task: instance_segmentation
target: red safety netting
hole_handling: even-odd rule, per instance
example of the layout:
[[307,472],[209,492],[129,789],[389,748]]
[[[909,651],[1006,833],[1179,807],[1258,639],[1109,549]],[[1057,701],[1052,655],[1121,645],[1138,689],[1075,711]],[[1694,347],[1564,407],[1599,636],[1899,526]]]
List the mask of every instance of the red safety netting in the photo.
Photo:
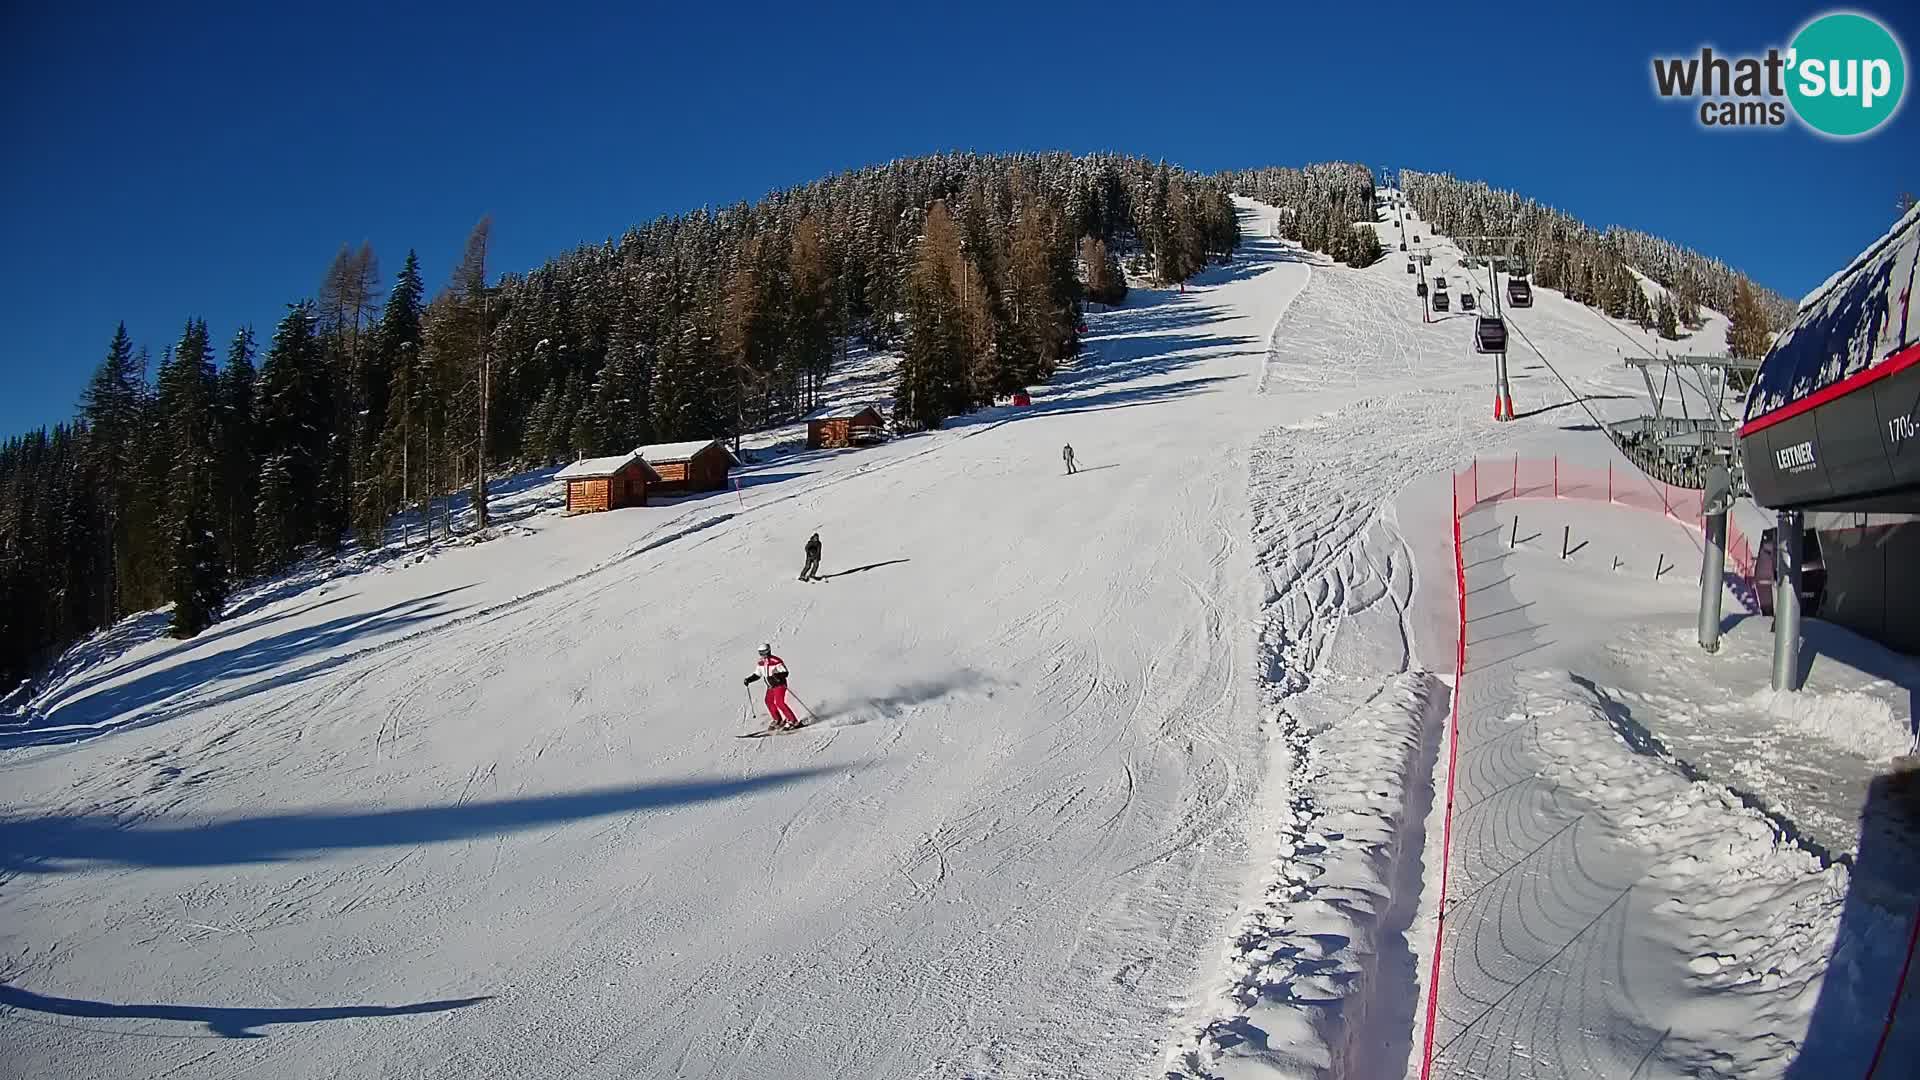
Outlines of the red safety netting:
[[[1611,465],[1606,468],[1576,465],[1554,458],[1515,457],[1475,460],[1470,466],[1453,474],[1452,538],[1455,561],[1457,609],[1456,668],[1448,735],[1449,748],[1444,803],[1438,920],[1430,970],[1420,1077],[1429,1080],[1433,1062],[1433,1043],[1444,950],[1459,719],[1459,695],[1466,668],[1467,603],[1460,521],[1469,511],[1483,504],[1519,498],[1567,498],[1604,502],[1661,514],[1695,528],[1704,529],[1703,492],[1676,487],[1629,468]],[[1920,944],[1920,913],[1916,913],[1903,966],[1866,1077],[1873,1080],[1894,1023],[1916,949]],[[1751,581],[1755,568],[1755,548],[1729,515],[1726,549],[1728,561],[1739,575]]]
[[[1516,498],[1564,498],[1603,502],[1662,514],[1697,529],[1704,529],[1703,492],[1667,484],[1631,468],[1609,464],[1606,468],[1569,463],[1558,458],[1515,457],[1479,459],[1453,475],[1453,515],[1456,521],[1475,507],[1487,503]],[[1751,579],[1754,571],[1754,551],[1750,540],[1729,517],[1726,551],[1729,563],[1740,576]]]

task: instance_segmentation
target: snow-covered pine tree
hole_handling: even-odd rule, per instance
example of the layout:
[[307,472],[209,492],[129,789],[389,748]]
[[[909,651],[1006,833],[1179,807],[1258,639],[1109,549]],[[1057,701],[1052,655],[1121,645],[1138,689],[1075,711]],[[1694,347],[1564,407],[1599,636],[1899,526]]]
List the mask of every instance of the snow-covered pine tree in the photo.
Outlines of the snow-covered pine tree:
[[1655,323],[1661,336],[1670,340],[1677,340],[1679,336],[1679,322],[1676,306],[1670,294],[1663,293],[1659,300],[1655,313]]

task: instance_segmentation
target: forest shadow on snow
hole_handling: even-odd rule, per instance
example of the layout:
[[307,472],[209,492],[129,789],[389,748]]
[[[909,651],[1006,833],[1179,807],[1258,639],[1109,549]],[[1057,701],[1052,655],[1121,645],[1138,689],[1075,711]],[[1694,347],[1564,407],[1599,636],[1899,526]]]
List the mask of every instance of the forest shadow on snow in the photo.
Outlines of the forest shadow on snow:
[[[438,603],[464,586],[401,601],[373,611],[350,614],[213,651],[200,651],[201,645],[217,645],[228,636],[258,628],[334,602],[325,601],[202,636],[124,668],[111,669],[60,694],[24,726],[0,729],[0,750],[71,743],[161,722],[177,714],[225,703],[266,690],[297,684],[346,663],[363,652],[352,645],[370,636],[403,632],[429,621],[455,616],[465,609]],[[212,682],[240,680],[278,670],[266,678],[202,695]],[[144,670],[128,680],[75,698],[99,682]],[[147,671],[155,661],[175,659],[185,652],[198,652],[191,659]],[[301,667],[302,659],[331,653]]]
[[[123,1004],[43,995],[0,982],[0,1005],[18,1010],[72,1018],[101,1019],[162,1020],[203,1024],[210,1034],[200,1038],[263,1038],[265,1033],[255,1029],[269,1025],[309,1023],[329,1020],[410,1015],[451,1011],[490,1000],[489,995],[388,1006],[372,1005],[260,1008],[134,1003]],[[196,1037],[172,1033],[176,1037]]]
[[574,821],[739,798],[779,788],[829,772],[844,773],[844,767],[783,770],[735,779],[690,779],[446,805],[352,811],[301,810],[224,819],[178,819],[126,825],[107,813],[0,817],[0,873],[53,874],[112,867],[135,868],[214,867],[286,862],[317,857],[327,851],[445,843],[481,837],[495,837]]

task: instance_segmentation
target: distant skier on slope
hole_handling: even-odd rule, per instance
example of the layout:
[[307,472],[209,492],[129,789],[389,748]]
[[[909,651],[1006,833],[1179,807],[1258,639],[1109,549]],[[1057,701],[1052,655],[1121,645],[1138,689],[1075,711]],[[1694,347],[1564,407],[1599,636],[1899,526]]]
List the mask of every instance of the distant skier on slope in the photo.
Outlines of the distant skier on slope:
[[776,730],[801,726],[798,718],[786,703],[787,691],[788,669],[780,658],[772,653],[770,644],[763,644],[760,648],[753,673],[746,677],[742,684],[750,686],[754,682],[764,678],[767,684],[764,701],[771,718],[771,727]]
[[804,546],[804,565],[799,577],[800,581],[818,580],[818,571],[820,562],[822,545],[819,534],[816,532],[809,537]]
[[1075,452],[1069,443],[1063,447],[1062,456],[1066,468],[1066,472],[1069,476],[1075,474],[1077,470],[1075,464]]

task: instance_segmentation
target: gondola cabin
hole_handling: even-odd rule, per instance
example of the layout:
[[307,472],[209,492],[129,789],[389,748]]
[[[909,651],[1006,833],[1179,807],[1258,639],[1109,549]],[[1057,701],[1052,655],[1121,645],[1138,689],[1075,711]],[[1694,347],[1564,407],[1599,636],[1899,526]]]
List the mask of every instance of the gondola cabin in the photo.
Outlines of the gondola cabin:
[[579,460],[561,470],[554,478],[565,485],[566,511],[571,514],[606,511],[631,506],[644,506],[648,483],[647,469],[638,451],[626,455]]
[[1507,345],[1507,331],[1503,320],[1497,317],[1481,316],[1476,320],[1474,340],[1475,350],[1480,353],[1488,354],[1505,352]]
[[1533,296],[1530,284],[1527,280],[1520,278],[1511,278],[1507,284],[1507,296],[1510,305],[1514,307],[1532,307]]
[[648,486],[652,491],[661,494],[678,494],[719,490],[726,487],[733,457],[718,440],[698,440],[685,442],[644,446],[635,451],[649,471]]

